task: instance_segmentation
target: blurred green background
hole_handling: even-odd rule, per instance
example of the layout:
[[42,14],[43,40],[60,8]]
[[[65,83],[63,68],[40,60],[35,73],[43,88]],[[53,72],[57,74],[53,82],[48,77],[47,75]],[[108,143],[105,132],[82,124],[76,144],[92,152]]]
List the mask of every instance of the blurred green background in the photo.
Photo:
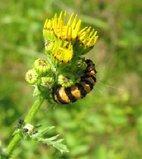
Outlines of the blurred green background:
[[82,20],[85,25],[92,25],[98,31],[99,39],[93,50],[87,56],[92,58],[95,61],[98,73],[97,76],[98,81],[93,92],[89,94],[86,98],[74,104],[67,106],[54,106],[50,107],[46,102],[38,114],[35,123],[37,123],[42,120],[46,122],[50,125],[56,126],[56,132],[60,133],[63,138],[65,138],[65,142],[68,146],[70,151],[68,154],[61,154],[53,148],[48,147],[44,145],[37,145],[34,143],[22,142],[22,148],[16,149],[16,159],[36,159],[40,157],[40,159],[142,159],[142,97],[142,81],[141,77],[142,73],[142,36],[140,35],[142,27],[142,16],[141,12],[142,4],[142,0],[51,0],[1,0],[0,3],[0,140],[6,145],[9,140],[18,119],[24,116],[27,111],[34,100],[32,93],[33,89],[25,82],[24,78],[25,72],[29,69],[36,58],[43,55],[44,51],[44,43],[42,35],[43,24],[46,18],[51,16],[56,12],[63,10],[70,12],[76,12]]

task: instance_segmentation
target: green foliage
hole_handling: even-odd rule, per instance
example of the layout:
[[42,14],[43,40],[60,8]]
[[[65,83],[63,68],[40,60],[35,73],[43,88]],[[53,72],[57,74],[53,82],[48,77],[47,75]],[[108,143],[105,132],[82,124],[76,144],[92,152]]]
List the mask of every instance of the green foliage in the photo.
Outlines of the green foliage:
[[23,141],[21,146],[15,151],[15,159],[25,159],[29,158],[36,159],[40,157],[42,159],[106,159],[137,159],[142,158],[142,112],[141,87],[142,65],[141,61],[142,57],[141,50],[142,37],[140,35],[141,31],[140,10],[142,4],[140,0],[110,1],[84,1],[62,0],[58,1],[52,0],[34,0],[8,1],[0,1],[0,27],[0,81],[1,85],[0,92],[0,140],[2,140],[3,146],[7,144],[9,140],[17,121],[27,110],[33,102],[32,97],[32,90],[26,83],[24,79],[25,73],[31,66],[31,64],[40,56],[42,57],[44,50],[44,43],[42,35],[42,29],[45,19],[52,16],[57,11],[64,10],[78,12],[84,23],[90,24],[98,30],[99,40],[96,46],[88,55],[95,61],[97,70],[97,84],[93,92],[84,99],[68,106],[49,106],[45,103],[35,120],[35,124],[44,119],[49,125],[55,125],[55,132],[50,132],[52,137],[59,132],[65,140],[70,151],[69,153],[62,154],[55,149],[41,144],[40,146],[35,142]]
[[36,141],[40,143],[46,144],[54,147],[60,151],[62,153],[68,152],[68,150],[66,146],[67,145],[65,145],[61,142],[63,142],[63,139],[58,139],[59,135],[60,134],[51,137],[49,138],[45,137],[47,136],[45,135],[49,133],[47,132],[55,127],[51,126],[53,127],[41,126],[43,127],[39,127],[41,128],[37,130],[37,133],[30,135],[30,137],[31,139]]

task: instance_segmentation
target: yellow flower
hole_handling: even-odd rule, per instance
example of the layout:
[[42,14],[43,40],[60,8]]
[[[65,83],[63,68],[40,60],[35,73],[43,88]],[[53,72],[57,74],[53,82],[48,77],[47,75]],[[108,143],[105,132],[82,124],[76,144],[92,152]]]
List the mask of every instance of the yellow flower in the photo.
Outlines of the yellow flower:
[[86,47],[90,47],[94,46],[98,38],[97,33],[97,31],[93,31],[95,30],[90,27],[86,27],[82,29],[78,34],[78,38],[82,44]]
[[65,12],[61,12],[59,16],[58,17],[56,13],[55,16],[50,20],[51,19],[47,19],[44,25],[43,33],[46,34],[46,32],[51,31],[53,31],[55,35],[59,38],[66,40],[73,40],[78,37],[77,36],[79,32],[81,24],[81,20],[79,18],[78,20],[77,14],[76,16],[73,12],[71,15],[68,21],[66,23],[65,21],[67,17],[67,13]]
[[48,51],[50,50],[50,51],[54,58],[61,62],[66,63],[67,63],[72,59],[73,55],[73,48],[72,44],[66,41],[56,40],[55,42],[51,42],[47,47],[44,48]]
[[[58,38],[69,41],[79,40],[79,42],[83,44],[86,47],[90,47],[94,46],[98,37],[96,34],[98,33],[93,29],[90,27],[86,27],[82,29],[81,28],[81,19],[77,18],[79,17],[73,13],[69,16],[66,12],[61,12],[59,16],[58,17],[56,13],[52,19],[47,19],[44,25],[44,27],[43,32],[44,36],[48,33],[53,34]],[[69,18],[69,20],[66,19]]]
[[43,31],[43,35],[45,40],[45,48],[47,52],[48,53],[52,53],[53,57],[57,59],[59,61],[65,63],[70,62],[73,57],[73,53],[81,53],[85,53],[89,51],[95,44],[98,37],[96,31],[90,27],[86,27],[82,29],[81,28],[81,21],[78,17],[78,16],[73,13],[69,16],[66,12],[61,12],[59,15],[55,14],[55,16],[51,19],[47,19],[44,25]]

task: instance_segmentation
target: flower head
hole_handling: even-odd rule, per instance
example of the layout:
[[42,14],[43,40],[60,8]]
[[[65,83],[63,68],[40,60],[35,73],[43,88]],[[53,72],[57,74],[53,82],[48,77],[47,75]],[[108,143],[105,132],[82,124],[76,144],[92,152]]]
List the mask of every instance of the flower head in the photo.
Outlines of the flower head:
[[46,34],[46,32],[50,32],[52,31],[57,37],[62,39],[64,40],[68,40],[68,41],[76,39],[80,29],[81,24],[81,20],[79,19],[78,19],[77,15],[74,14],[74,13],[70,16],[68,21],[66,21],[67,17],[67,13],[65,12],[61,12],[59,16],[58,17],[56,13],[55,16],[51,19],[47,19],[45,23],[43,33]]
[[38,79],[38,75],[34,69],[29,69],[31,70],[28,70],[25,76],[25,80],[30,84],[35,84],[36,83]]
[[50,52],[54,58],[61,62],[66,63],[67,63],[72,59],[73,55],[73,48],[72,44],[66,41],[57,40],[54,42],[49,43],[49,45],[45,46],[45,50],[47,50],[47,53],[49,49],[50,51]]
[[51,87],[53,85],[54,81],[52,77],[42,77],[41,80],[41,85],[47,87]]
[[39,59],[35,60],[34,64],[34,68],[37,72],[39,74],[43,75],[47,73],[50,69],[50,65],[46,60],[42,59]]
[[89,48],[90,47],[94,46],[98,38],[97,33],[97,31],[93,31],[95,30],[90,27],[86,27],[81,30],[80,31],[78,34],[78,38],[79,40],[84,46]]
[[[47,40],[51,39],[51,35],[53,35],[53,37],[55,37],[59,39],[68,41],[74,43],[80,41],[78,42],[82,44],[85,45],[83,46],[88,48],[94,46],[98,37],[96,34],[98,33],[93,29],[90,27],[86,27],[81,29],[81,19],[77,18],[79,17],[73,13],[69,16],[66,12],[61,12],[58,17],[57,13],[52,19],[47,19],[44,25],[43,32],[43,33],[45,40]],[[53,38],[54,40],[56,39],[54,38]]]

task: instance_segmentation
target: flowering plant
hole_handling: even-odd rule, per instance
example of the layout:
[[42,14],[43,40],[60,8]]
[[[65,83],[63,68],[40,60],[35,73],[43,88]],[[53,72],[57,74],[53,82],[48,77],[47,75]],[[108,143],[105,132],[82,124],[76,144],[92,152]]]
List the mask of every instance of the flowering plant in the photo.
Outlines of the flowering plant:
[[81,20],[74,13],[69,16],[66,12],[62,12],[58,16],[57,14],[51,19],[47,19],[44,25],[43,32],[45,43],[45,57],[36,59],[33,65],[33,68],[27,71],[25,78],[29,84],[34,86],[34,95],[37,98],[26,116],[24,120],[20,120],[16,129],[13,134],[13,137],[8,145],[7,149],[2,149],[0,145],[1,154],[2,158],[11,157],[15,148],[19,144],[22,139],[27,139],[34,140],[38,142],[46,144],[51,145],[56,148],[62,152],[68,152],[67,147],[62,143],[63,139],[58,139],[58,135],[49,138],[45,137],[49,130],[53,129],[53,127],[48,127],[42,124],[38,128],[31,123],[43,102],[45,98],[50,102],[58,103],[63,104],[67,104],[75,101],[86,96],[92,89],[96,81],[96,72],[94,63],[88,59],[86,60],[82,55],[86,54],[90,50],[94,47],[95,44],[98,37],[96,31],[90,27],[81,28]]
[[[29,70],[26,74],[26,81],[30,84],[35,85],[35,95],[41,94],[45,97],[52,101],[56,95],[54,94],[55,90],[54,88],[59,85],[66,88],[74,85],[78,82],[79,83],[82,76],[87,65],[85,58],[81,56],[85,54],[92,49],[95,44],[98,37],[96,31],[90,27],[81,28],[81,20],[73,12],[70,16],[65,12],[61,12],[58,17],[57,13],[52,19],[47,19],[44,25],[43,32],[45,43],[45,53],[46,55],[44,59],[37,59],[34,63],[33,68]],[[58,103],[63,103],[58,100]],[[52,93],[54,96],[52,97]],[[66,97],[65,96],[60,98]],[[63,90],[62,93],[63,95]]]

